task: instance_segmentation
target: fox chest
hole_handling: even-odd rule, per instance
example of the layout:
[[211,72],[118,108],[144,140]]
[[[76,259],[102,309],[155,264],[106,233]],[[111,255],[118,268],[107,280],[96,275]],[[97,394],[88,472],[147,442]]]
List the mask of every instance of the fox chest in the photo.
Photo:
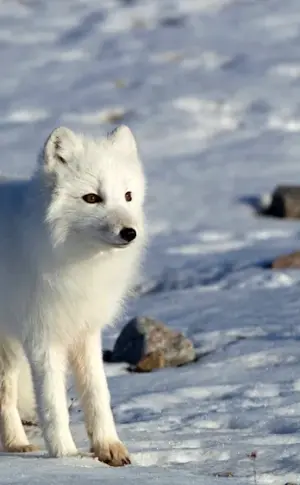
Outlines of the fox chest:
[[82,328],[82,326],[95,327],[102,328],[111,323],[118,313],[121,308],[124,299],[129,288],[129,281],[125,274],[120,274],[117,268],[105,266],[91,268],[87,271],[78,273],[74,272],[63,277],[62,281],[58,281],[53,293],[53,302],[52,309],[55,309],[58,316],[58,320],[65,322],[64,325],[72,326],[74,331],[76,327]]

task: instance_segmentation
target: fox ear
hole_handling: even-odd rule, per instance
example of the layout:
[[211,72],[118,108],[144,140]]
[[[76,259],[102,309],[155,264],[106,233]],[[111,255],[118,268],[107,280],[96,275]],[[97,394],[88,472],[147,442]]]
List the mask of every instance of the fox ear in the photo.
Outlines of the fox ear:
[[59,127],[54,129],[46,141],[44,148],[44,165],[47,172],[55,172],[59,165],[64,165],[68,164],[71,160],[74,154],[77,142],[76,135],[69,129],[65,127]]
[[124,125],[120,125],[120,126],[116,128],[108,135],[108,139],[126,154],[130,155],[137,152],[137,146],[135,138],[132,132],[128,126]]

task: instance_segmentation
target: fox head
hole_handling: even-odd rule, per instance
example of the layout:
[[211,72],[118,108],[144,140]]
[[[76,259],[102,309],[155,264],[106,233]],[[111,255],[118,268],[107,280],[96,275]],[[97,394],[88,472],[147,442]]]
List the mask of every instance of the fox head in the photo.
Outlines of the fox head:
[[50,225],[52,241],[54,246],[62,245],[70,239],[99,251],[111,248],[125,248],[142,240],[144,233],[143,207],[145,188],[145,180],[134,137],[128,126],[120,126],[106,137],[98,140],[92,139],[82,135],[76,134],[66,127],[59,127],[51,133],[45,144],[42,155],[42,171],[51,188],[51,198],[46,215],[46,222]]

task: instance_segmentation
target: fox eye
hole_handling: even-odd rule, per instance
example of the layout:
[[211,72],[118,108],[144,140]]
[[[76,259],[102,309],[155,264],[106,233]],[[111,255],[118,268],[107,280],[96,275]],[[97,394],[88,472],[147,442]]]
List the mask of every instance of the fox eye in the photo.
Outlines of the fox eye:
[[105,200],[99,195],[94,193],[91,193],[84,195],[82,198],[85,202],[91,204],[101,203]]
[[125,200],[128,202],[132,201],[132,193],[133,192],[129,191],[125,193]]

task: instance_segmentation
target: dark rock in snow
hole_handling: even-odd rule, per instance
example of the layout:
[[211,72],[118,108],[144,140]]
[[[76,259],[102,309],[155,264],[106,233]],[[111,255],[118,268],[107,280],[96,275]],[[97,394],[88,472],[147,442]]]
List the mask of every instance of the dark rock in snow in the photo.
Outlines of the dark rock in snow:
[[287,255],[283,255],[278,257],[272,262],[271,267],[273,269],[287,269],[289,268],[294,269],[300,269],[300,251],[297,251]]
[[226,472],[218,472],[213,475],[216,477],[220,477],[227,478],[234,477],[233,473],[229,471],[224,471]]
[[262,200],[261,206],[258,212],[262,215],[270,216],[280,218],[300,219],[300,186],[293,186],[283,185],[275,188],[270,198],[265,204]]
[[161,19],[160,23],[162,26],[169,27],[179,27],[184,25],[186,20],[184,16],[172,16],[170,17],[166,17],[162,19]]
[[192,342],[181,333],[170,329],[161,322],[151,318],[145,317],[138,317],[131,320],[125,325],[117,339],[112,353],[104,352],[104,360],[112,362],[126,362],[132,366],[136,366],[132,369],[141,372],[148,372],[153,369],[174,366],[179,366],[196,360],[196,353],[194,348]]

